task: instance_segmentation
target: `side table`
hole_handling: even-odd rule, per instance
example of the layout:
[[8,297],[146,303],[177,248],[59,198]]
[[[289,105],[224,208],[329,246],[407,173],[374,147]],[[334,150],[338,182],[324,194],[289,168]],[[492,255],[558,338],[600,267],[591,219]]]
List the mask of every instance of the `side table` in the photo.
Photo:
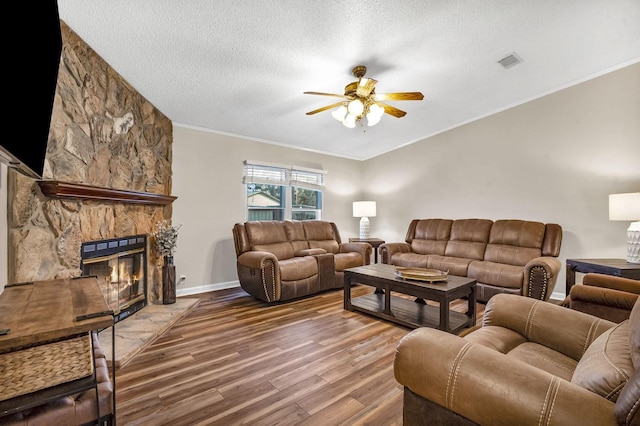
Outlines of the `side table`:
[[586,273],[597,273],[640,280],[640,264],[629,263],[624,259],[566,259],[566,295],[569,295],[570,289],[575,283],[575,272]]
[[374,263],[378,263],[378,247],[383,244],[385,243],[385,241],[381,239],[375,238],[367,238],[363,239],[359,238],[349,238],[349,242],[364,242],[368,243],[373,247],[374,257]]

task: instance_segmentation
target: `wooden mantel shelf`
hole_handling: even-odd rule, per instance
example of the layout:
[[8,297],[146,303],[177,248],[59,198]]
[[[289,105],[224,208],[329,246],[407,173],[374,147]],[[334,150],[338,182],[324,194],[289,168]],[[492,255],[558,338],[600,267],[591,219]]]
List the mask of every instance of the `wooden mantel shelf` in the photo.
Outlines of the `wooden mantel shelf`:
[[73,183],[50,180],[38,180],[37,182],[44,196],[55,198],[68,198],[90,200],[99,200],[135,204],[158,205],[167,205],[172,203],[178,197],[159,194],[109,188],[77,183]]

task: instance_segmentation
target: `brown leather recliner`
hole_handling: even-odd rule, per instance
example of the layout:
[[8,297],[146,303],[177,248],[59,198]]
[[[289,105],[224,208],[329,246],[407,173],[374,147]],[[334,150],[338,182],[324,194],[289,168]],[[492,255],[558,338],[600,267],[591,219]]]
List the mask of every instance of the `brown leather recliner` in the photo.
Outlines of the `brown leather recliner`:
[[404,386],[403,424],[490,425],[636,425],[640,424],[640,300],[636,302],[629,318],[619,324],[551,303],[515,295],[500,294],[491,298],[486,308],[480,327],[461,337],[435,329],[421,328],[408,333],[398,344],[394,362],[395,379]]
[[594,273],[587,273],[583,278],[582,285],[575,285],[571,287],[570,293],[563,302],[564,306],[618,323],[628,318],[633,307],[640,295],[640,281],[626,278]]
[[344,288],[344,269],[368,264],[370,260],[371,245],[365,242],[342,243],[336,224],[332,222],[316,220],[312,221],[252,221],[235,224],[232,230],[237,258],[237,268],[239,281],[242,288],[257,299],[267,302],[283,301],[314,294],[328,289]]

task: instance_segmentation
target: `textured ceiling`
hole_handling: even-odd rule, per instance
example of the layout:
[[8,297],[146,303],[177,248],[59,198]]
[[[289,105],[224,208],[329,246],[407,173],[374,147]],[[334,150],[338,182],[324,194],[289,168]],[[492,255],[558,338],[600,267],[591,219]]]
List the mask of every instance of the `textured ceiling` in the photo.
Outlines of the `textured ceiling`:
[[[412,1],[262,0],[58,0],[60,17],[136,89],[177,125],[190,127],[355,159],[370,158],[485,116],[640,61],[640,0],[473,0]],[[345,84],[355,80],[350,70],[358,64],[368,67],[367,76],[377,80],[376,93],[422,91],[425,100],[388,102],[408,114],[399,119],[386,114],[377,126],[346,129],[326,111],[309,117],[304,113],[336,102],[338,98],[304,95],[304,91],[343,93]],[[497,61],[514,51],[524,62],[505,70]]]

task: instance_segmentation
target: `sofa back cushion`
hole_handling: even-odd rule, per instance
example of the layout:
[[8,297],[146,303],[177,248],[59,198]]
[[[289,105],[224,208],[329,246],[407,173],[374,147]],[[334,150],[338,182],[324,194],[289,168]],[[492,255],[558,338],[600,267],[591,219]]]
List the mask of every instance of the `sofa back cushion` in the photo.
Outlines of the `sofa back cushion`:
[[251,250],[258,251],[266,251],[274,254],[280,261],[294,257],[294,250],[292,245],[289,241],[283,222],[279,221],[250,221],[245,223],[245,229],[247,237]]
[[542,252],[542,246],[545,234],[545,225],[539,222],[535,222],[518,220],[498,220],[494,222],[489,235],[489,243],[485,251],[484,260],[491,262],[522,266],[532,259],[541,256]]
[[468,259],[483,260],[487,244],[489,240],[489,235],[492,227],[493,221],[485,219],[460,219],[454,221],[451,228],[450,240],[446,243],[445,255],[455,257]]
[[629,343],[629,333],[630,327],[629,320],[626,320],[601,334],[587,349],[577,365],[571,381],[575,384],[591,391],[611,401],[615,402],[634,371]]
[[289,241],[292,245],[295,253],[304,250],[309,249],[309,245],[305,237],[305,233],[303,224],[299,221],[285,221],[284,226],[285,232]]
[[326,250],[327,253],[339,253],[339,237],[337,237],[334,232],[334,228],[330,222],[324,221],[302,221],[304,229],[305,237],[309,245],[309,248],[320,248]]
[[558,257],[560,252],[563,234],[561,226],[557,224],[549,223],[545,225],[545,234],[542,249],[542,255],[545,256]]
[[409,228],[406,238],[406,242],[410,244],[412,252],[420,254],[431,254],[444,255],[447,243],[450,238],[453,220],[443,219],[424,219],[420,220],[413,220]]

